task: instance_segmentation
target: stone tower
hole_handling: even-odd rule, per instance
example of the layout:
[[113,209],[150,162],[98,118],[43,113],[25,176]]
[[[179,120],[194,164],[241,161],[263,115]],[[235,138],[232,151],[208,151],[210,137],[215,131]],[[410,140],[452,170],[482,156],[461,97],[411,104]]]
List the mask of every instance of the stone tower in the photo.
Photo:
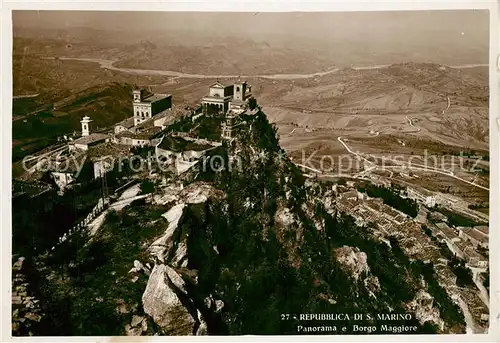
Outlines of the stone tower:
[[234,85],[233,98],[239,100],[244,101],[245,99],[246,92],[247,88],[247,83],[246,81],[242,82],[239,79]]
[[231,110],[226,114],[226,116],[225,120],[222,124],[222,127],[221,138],[224,139],[230,140],[232,137],[232,128],[234,116]]
[[136,102],[141,102],[143,100],[144,90],[140,89],[134,89],[133,92],[133,101]]
[[86,116],[81,120],[82,130],[82,136],[88,136],[90,133],[90,129],[89,125],[92,120],[87,116]]

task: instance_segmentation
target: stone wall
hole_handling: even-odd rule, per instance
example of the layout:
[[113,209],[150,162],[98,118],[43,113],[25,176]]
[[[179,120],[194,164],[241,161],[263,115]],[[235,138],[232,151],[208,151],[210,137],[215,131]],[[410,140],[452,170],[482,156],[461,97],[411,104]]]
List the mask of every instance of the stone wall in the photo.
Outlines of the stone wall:
[[28,261],[24,257],[20,257],[14,264],[12,268],[12,336],[32,336],[35,328],[40,322],[44,315],[41,311],[39,302],[32,293],[29,282],[30,268]]

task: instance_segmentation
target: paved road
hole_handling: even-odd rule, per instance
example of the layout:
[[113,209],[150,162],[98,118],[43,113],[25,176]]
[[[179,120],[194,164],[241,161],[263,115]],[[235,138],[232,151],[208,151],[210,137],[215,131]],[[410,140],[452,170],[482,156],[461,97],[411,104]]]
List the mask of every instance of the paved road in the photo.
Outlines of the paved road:
[[363,156],[358,153],[351,150],[344,141],[343,142],[341,138],[339,135],[338,140],[346,149],[349,153],[353,154],[367,162],[367,163],[371,165],[375,165],[376,164],[371,161],[370,161]]
[[[101,68],[118,71],[131,74],[140,75],[157,75],[184,78],[204,79],[225,78],[235,78],[239,77],[244,78],[250,78],[254,77],[269,79],[281,80],[304,79],[327,75],[333,73],[338,72],[341,68],[333,68],[325,71],[307,74],[288,74],[284,73],[280,74],[257,75],[218,75],[214,74],[210,75],[206,74],[195,74],[185,73],[169,70],[135,69],[137,68],[124,68],[113,66],[118,60],[111,60],[92,58],[59,57],[59,60],[72,60],[97,63],[99,64]],[[352,66],[351,69],[358,70],[380,69],[389,66],[387,63],[383,65],[361,66]],[[482,66],[487,66],[487,64],[466,64],[468,65],[454,66],[448,66],[452,68],[472,68]],[[42,59],[57,59],[54,57],[45,57]]]

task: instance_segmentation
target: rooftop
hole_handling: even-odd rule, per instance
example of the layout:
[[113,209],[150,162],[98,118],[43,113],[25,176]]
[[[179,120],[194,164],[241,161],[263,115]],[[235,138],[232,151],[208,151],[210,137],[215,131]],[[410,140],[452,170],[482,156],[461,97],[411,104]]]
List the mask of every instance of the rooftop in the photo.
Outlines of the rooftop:
[[129,146],[120,145],[109,142],[90,147],[87,152],[87,156],[92,159],[96,159],[100,157],[103,157],[111,155],[115,157],[118,156],[124,156],[128,155],[129,151]]
[[52,172],[67,173],[74,173],[78,171],[82,167],[85,162],[87,157],[85,153],[80,153],[82,154],[67,156],[65,160],[58,161],[54,164],[52,164],[50,169]]
[[118,123],[114,125],[116,126],[122,126],[128,129],[134,126],[134,118],[132,117],[125,119]]
[[458,237],[458,236],[449,226],[444,223],[437,223],[436,225],[443,234],[449,239],[454,239]]
[[464,234],[482,243],[488,243],[488,236],[477,230],[472,228],[461,228]]
[[162,140],[158,147],[165,150],[176,152],[181,152],[190,150],[195,151],[201,151],[206,150],[213,147],[210,145],[204,145],[195,143],[187,140],[180,137],[165,136]]
[[143,98],[141,102],[146,103],[153,103],[162,100],[166,98],[171,97],[171,94],[152,94]]
[[470,245],[469,243],[462,241],[458,241],[460,242],[455,242],[455,246],[462,252],[464,252]]
[[149,128],[142,131],[136,132],[131,132],[127,131],[121,132],[120,133],[115,136],[119,138],[123,137],[135,139],[148,140],[154,137],[157,133],[161,131],[161,127],[153,127]]
[[451,230],[451,229],[447,224],[443,222],[440,222],[435,224],[439,229],[444,230],[442,229],[447,230]]
[[456,276],[450,269],[450,268],[444,265],[436,265],[435,268],[438,273],[436,274],[442,279],[448,281],[456,280]]
[[151,120],[155,120],[160,119],[169,115],[170,114],[172,114],[172,109],[167,109],[158,113],[151,118]]
[[227,87],[227,86],[223,84],[219,81],[217,81],[213,83],[208,87],[213,88],[223,88]]
[[476,258],[481,261],[488,261],[488,259],[482,255],[472,248],[472,247],[469,246],[465,248],[464,253],[468,258]]
[[489,229],[488,226],[483,225],[481,226],[475,226],[474,229],[475,229],[486,235],[490,234],[489,233]]
[[87,136],[81,137],[69,143],[70,145],[77,144],[89,144],[97,142],[106,140],[109,136],[105,134],[98,133],[94,133]]

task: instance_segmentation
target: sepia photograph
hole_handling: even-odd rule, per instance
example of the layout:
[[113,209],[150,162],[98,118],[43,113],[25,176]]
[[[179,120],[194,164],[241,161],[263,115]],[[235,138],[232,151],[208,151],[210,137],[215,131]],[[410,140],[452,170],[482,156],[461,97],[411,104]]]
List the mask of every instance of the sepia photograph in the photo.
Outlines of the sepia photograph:
[[11,336],[221,336],[244,335],[479,335],[490,331],[490,153],[490,10],[451,10],[310,12],[217,12],[12,10],[12,89],[11,206],[12,234],[11,277]]

